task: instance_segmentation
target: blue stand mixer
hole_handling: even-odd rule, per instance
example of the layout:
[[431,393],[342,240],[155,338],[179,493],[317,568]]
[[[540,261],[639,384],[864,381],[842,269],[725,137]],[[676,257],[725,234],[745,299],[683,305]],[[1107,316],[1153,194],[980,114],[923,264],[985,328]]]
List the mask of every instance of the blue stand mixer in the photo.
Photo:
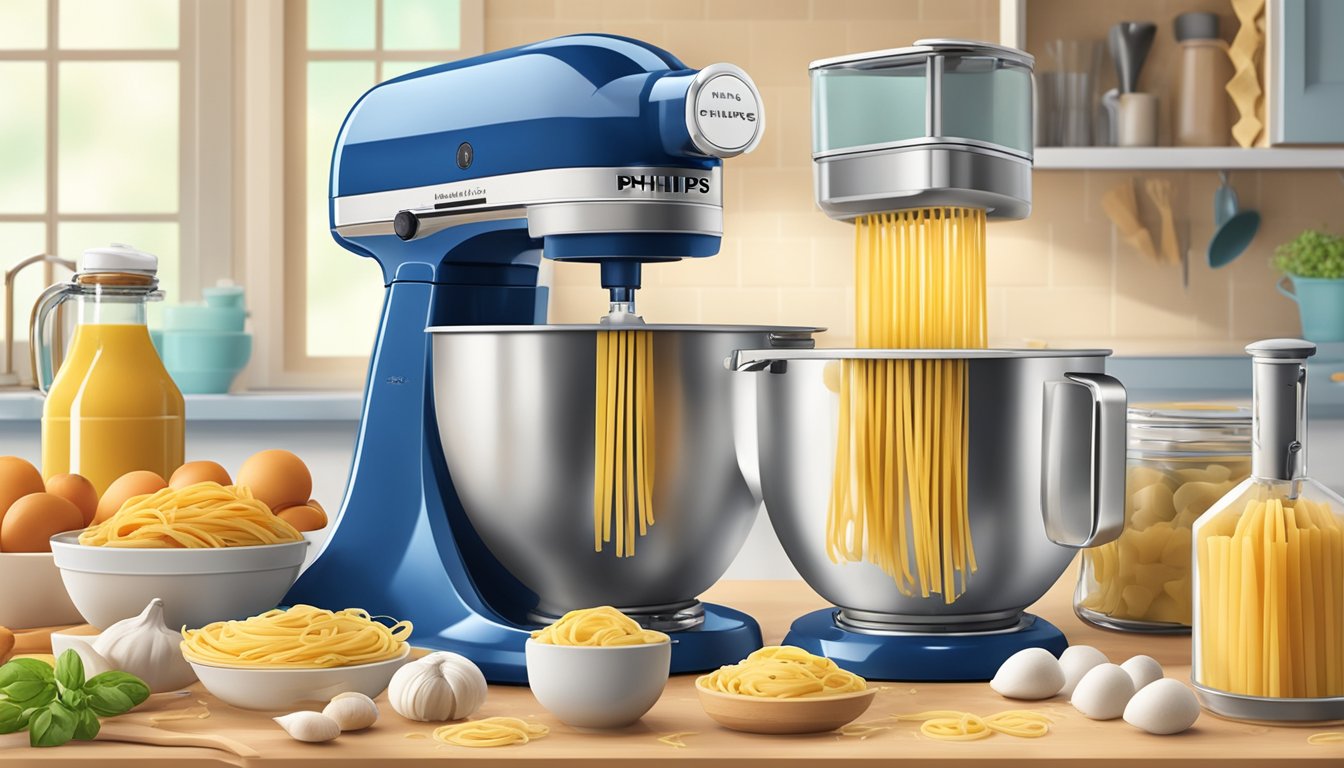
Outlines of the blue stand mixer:
[[[721,159],[754,149],[764,122],[759,95],[745,72],[724,63],[693,71],[665,51],[632,39],[576,34],[414,72],[373,87],[353,106],[340,132],[332,160],[330,213],[333,235],[344,248],[380,262],[387,291],[370,367],[352,471],[341,509],[323,551],[288,594],[287,603],[307,603],[335,609],[355,606],[415,623],[414,644],[463,653],[477,663],[491,682],[525,683],[524,641],[551,612],[517,574],[528,569],[506,567],[477,529],[458,492],[466,471],[446,457],[440,434],[455,427],[436,394],[434,334],[425,331],[484,328],[498,335],[546,323],[546,290],[537,285],[541,257],[597,263],[611,302],[609,322],[631,321],[642,264],[717,254],[722,232]],[[698,671],[734,662],[761,645],[757,622],[730,608],[697,604],[693,617],[677,616],[672,672]]]

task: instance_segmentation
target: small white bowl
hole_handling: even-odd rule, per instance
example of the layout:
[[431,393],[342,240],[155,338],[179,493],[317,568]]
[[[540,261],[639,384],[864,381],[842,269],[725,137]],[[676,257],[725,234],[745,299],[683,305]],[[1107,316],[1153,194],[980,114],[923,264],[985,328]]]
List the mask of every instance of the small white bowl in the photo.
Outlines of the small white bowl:
[[223,702],[242,709],[268,711],[293,711],[304,706],[324,705],[337,695],[346,692],[360,692],[373,699],[385,690],[394,673],[405,663],[410,651],[409,645],[394,659],[347,667],[285,669],[216,666],[187,660],[206,689]]
[[0,600],[0,625],[12,629],[24,629],[81,624],[84,620],[70,598],[51,553],[0,553],[0,585],[6,585]]
[[567,646],[542,643],[529,639],[524,647],[529,684],[535,697],[549,712],[568,725],[583,728],[621,728],[637,722],[657,702],[670,676],[671,642],[623,646]]
[[86,546],[78,544],[79,531],[54,535],[51,540],[54,559],[73,604],[88,623],[102,630],[120,620],[139,615],[154,597],[163,599],[165,624],[171,628],[198,628],[215,621],[246,618],[276,607],[297,578],[309,544],[305,541],[255,546],[199,549],[153,549]]

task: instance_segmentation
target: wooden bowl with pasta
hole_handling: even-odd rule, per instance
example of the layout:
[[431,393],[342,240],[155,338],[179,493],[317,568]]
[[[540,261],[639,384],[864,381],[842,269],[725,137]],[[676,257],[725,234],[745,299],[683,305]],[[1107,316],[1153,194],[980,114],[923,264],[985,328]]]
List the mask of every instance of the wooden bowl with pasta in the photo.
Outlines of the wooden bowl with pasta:
[[697,679],[696,688],[699,700],[706,713],[719,724],[732,730],[763,734],[799,734],[824,732],[837,729],[857,719],[868,709],[877,693],[877,688],[834,695],[802,698],[766,698],[709,690],[702,685],[705,676]]
[[841,668],[832,659],[812,654],[796,646],[767,646],[756,651],[737,664],[724,666],[697,679],[696,688],[701,704],[710,717],[729,729],[763,734],[812,733],[834,730],[854,720],[868,710],[878,689],[869,687],[863,678]]

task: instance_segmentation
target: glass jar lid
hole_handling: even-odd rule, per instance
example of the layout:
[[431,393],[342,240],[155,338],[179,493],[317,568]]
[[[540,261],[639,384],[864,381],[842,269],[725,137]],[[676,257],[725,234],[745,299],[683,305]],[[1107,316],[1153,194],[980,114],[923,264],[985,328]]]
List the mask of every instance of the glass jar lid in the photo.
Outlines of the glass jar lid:
[[1128,450],[1130,454],[1142,457],[1217,456],[1249,456],[1251,448],[1252,414],[1249,404],[1238,402],[1159,402],[1135,404],[1128,409]]

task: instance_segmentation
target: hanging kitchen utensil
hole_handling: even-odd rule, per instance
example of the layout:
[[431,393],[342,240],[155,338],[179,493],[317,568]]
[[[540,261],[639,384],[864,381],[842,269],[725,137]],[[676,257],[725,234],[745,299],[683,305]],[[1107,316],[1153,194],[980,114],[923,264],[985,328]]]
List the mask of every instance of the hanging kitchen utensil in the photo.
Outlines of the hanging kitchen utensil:
[[1108,190],[1103,196],[1102,201],[1103,208],[1127,244],[1152,261],[1157,261],[1158,257],[1151,234],[1139,219],[1137,202],[1132,180],[1126,180]]
[[1145,188],[1149,197],[1157,208],[1161,219],[1160,250],[1163,261],[1172,264],[1179,263],[1179,245],[1174,220],[1173,209],[1171,199],[1171,182],[1161,179],[1147,179],[1145,183]]
[[1226,172],[1220,172],[1221,184],[1214,196],[1214,215],[1215,231],[1206,251],[1209,267],[1216,268],[1224,266],[1235,260],[1252,242],[1259,228],[1261,217],[1257,211],[1240,209],[1238,197],[1229,183]]

